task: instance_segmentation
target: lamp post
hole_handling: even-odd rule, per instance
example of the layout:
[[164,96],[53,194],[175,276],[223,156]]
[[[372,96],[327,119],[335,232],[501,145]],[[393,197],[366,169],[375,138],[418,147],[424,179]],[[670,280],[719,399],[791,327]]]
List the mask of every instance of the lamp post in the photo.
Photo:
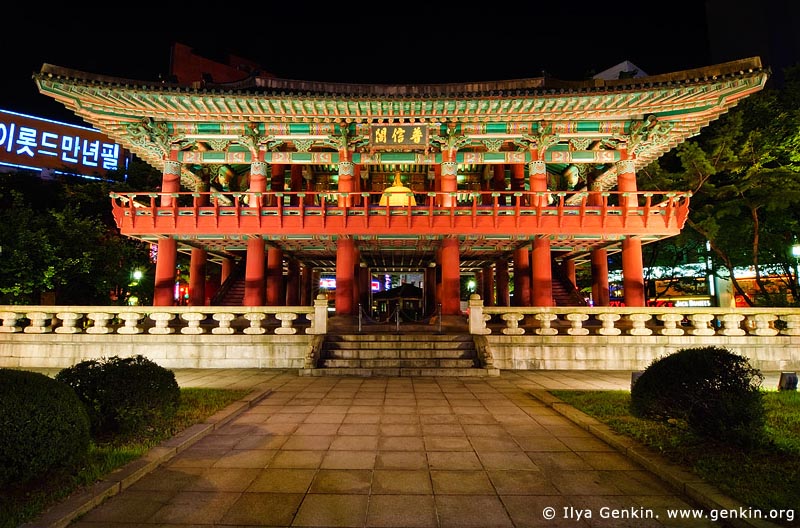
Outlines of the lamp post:
[[798,263],[800,260],[800,243],[795,235],[793,238],[793,243],[791,247],[791,253],[794,260],[794,267],[795,277],[794,282],[796,287],[800,282],[800,276],[798,276]]

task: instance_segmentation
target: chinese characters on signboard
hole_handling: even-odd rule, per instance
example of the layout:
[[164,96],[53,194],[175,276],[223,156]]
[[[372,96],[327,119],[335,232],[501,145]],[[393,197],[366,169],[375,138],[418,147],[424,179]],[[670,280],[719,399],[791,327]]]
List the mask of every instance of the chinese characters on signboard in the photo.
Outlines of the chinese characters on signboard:
[[108,172],[124,169],[125,152],[121,146],[96,130],[11,112],[0,110],[0,164],[26,168],[48,169],[89,176],[106,176]]
[[428,132],[427,127],[421,124],[401,124],[396,125],[375,125],[371,126],[370,137],[371,146],[378,148],[412,148],[410,147],[424,148],[427,146],[428,138]]

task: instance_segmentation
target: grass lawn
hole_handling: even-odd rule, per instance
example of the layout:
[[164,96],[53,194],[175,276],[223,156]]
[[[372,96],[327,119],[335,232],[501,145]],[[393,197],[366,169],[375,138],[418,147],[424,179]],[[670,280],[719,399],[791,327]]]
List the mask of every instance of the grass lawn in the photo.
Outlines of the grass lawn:
[[765,511],[773,509],[793,509],[795,516],[800,515],[800,393],[793,391],[764,391],[764,405],[767,415],[766,442],[758,448],[745,449],[727,444],[721,439],[700,438],[681,428],[663,423],[639,419],[629,414],[630,391],[574,391],[552,390],[553,395],[606,424],[615,431],[633,438],[657,451],[670,460],[688,468],[727,495],[755,508]]
[[77,467],[48,475],[24,486],[16,486],[0,490],[0,528],[14,528],[33,519],[50,506],[65,498],[77,490],[96,482],[112,471],[142,456],[151,448],[190,426],[201,422],[221,409],[245,396],[250,391],[215,389],[185,388],[180,390],[181,394],[180,406],[175,416],[167,422],[157,424],[136,436],[110,439],[103,443],[92,443],[86,460]]

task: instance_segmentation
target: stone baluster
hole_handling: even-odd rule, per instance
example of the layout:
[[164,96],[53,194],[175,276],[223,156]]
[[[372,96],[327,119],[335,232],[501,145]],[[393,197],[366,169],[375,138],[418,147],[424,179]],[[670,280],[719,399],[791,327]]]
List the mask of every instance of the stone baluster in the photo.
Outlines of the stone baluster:
[[142,333],[143,329],[139,326],[139,322],[144,318],[144,314],[136,312],[122,312],[117,315],[125,324],[117,330],[117,334],[123,334],[130,335]]
[[328,301],[325,294],[319,293],[314,301],[314,313],[306,316],[311,322],[310,328],[306,329],[306,333],[322,335],[327,333]]
[[583,321],[589,320],[589,315],[582,313],[570,313],[566,315],[566,319],[571,322],[571,327],[567,331],[568,335],[589,335],[589,329],[583,327]]
[[77,325],[78,321],[82,316],[82,314],[74,312],[60,312],[56,313],[56,317],[61,321],[61,325],[55,328],[55,333],[62,334],[70,334],[81,333],[81,329]]
[[276,319],[281,320],[281,326],[275,329],[275,334],[296,334],[297,329],[292,326],[292,322],[297,318],[297,314],[289,312],[281,312],[275,314]]
[[24,333],[31,333],[38,334],[49,333],[53,331],[52,326],[48,326],[47,324],[52,318],[53,314],[44,312],[30,312],[25,314],[30,321],[30,325],[24,328]]
[[663,327],[657,332],[661,335],[670,335],[675,336],[684,334],[683,328],[679,326],[683,318],[683,314],[677,313],[666,313],[657,315],[657,319],[663,322]]
[[263,334],[267,331],[261,326],[261,321],[266,318],[266,314],[262,313],[254,312],[248,312],[250,313],[245,313],[243,317],[249,321],[250,321],[250,326],[244,329],[243,333],[250,335],[256,335]]
[[519,327],[519,321],[523,319],[524,315],[520,313],[513,312],[511,313],[506,313],[501,316],[506,322],[507,327],[502,330],[502,333],[506,335],[521,335],[525,333],[524,329]]
[[778,330],[772,327],[771,323],[775,320],[777,316],[773,314],[756,314],[747,317],[754,323],[755,328],[751,333],[761,336],[773,336],[778,334]]
[[112,330],[109,326],[109,322],[114,318],[114,314],[106,312],[94,312],[86,314],[87,319],[91,320],[92,324],[86,329],[86,334],[107,334],[112,332]]
[[741,323],[745,318],[745,316],[741,314],[732,314],[725,314],[720,317],[723,325],[723,328],[720,333],[726,336],[741,336],[746,335],[745,329],[741,328]]
[[704,336],[715,335],[715,329],[711,327],[710,322],[716,317],[712,314],[701,313],[697,314],[690,314],[688,318],[693,326],[686,332],[690,335]]
[[631,321],[632,327],[629,331],[629,335],[633,335],[644,336],[652,334],[652,330],[646,327],[646,323],[652,318],[651,314],[643,313],[632,313],[627,316],[629,321]]
[[175,315],[174,313],[164,312],[154,312],[149,315],[149,318],[155,322],[155,326],[151,327],[148,331],[149,334],[165,335],[174,333],[174,329],[169,327],[169,322],[174,319]]
[[785,328],[780,331],[780,335],[788,335],[793,336],[800,335],[800,315],[795,314],[781,315],[779,319],[785,323]]
[[538,321],[541,326],[533,331],[538,335],[554,335],[558,334],[558,330],[551,327],[551,321],[556,320],[558,315],[551,313],[538,313],[533,317]]
[[22,313],[10,312],[0,312],[0,317],[3,321],[3,325],[0,328],[0,332],[5,333],[16,333],[22,331],[21,327],[17,325],[17,321],[22,317]]
[[187,322],[187,326],[181,328],[180,332],[181,334],[196,335],[205,333],[205,329],[200,326],[200,322],[204,320],[206,316],[204,313],[198,312],[189,312],[181,314],[181,319]]
[[601,335],[608,335],[608,336],[621,334],[621,330],[615,326],[615,322],[621,318],[620,314],[612,313],[601,313],[597,316],[601,321],[601,326],[598,332]]
[[479,294],[472,294],[469,299],[469,329],[471,334],[486,335],[491,333],[491,329],[488,328],[486,324],[491,316],[483,313],[483,301]]
[[236,318],[235,314],[227,312],[215,312],[212,317],[214,320],[218,322],[218,326],[212,329],[211,333],[215,335],[227,335],[234,334],[235,330],[231,326],[231,322]]

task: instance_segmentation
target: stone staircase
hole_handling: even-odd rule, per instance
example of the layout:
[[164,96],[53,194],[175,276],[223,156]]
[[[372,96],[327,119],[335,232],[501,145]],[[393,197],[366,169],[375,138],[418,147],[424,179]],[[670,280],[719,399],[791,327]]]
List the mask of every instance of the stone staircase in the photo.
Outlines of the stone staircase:
[[587,304],[585,300],[578,290],[569,278],[567,278],[561,266],[554,261],[552,267],[552,295],[555,306],[586,306]]
[[375,333],[371,334],[327,334],[320,346],[315,368],[304,369],[300,374],[317,376],[330,375],[355,376],[450,376],[459,377],[500,375],[498,370],[486,365],[481,359],[473,337],[469,333],[448,334],[426,333]]

